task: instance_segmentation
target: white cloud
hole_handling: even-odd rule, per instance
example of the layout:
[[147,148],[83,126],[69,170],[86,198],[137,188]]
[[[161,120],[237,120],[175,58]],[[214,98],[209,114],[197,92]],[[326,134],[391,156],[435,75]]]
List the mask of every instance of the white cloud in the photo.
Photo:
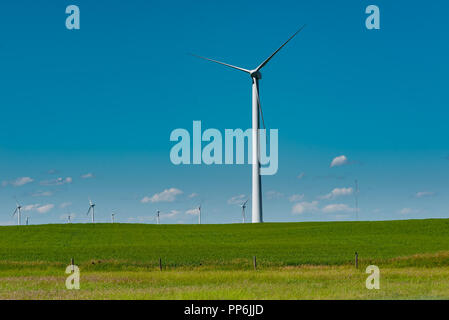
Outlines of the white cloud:
[[295,214],[302,214],[306,212],[315,211],[317,210],[318,201],[313,201],[311,202],[302,202],[295,204],[292,208],[292,213]]
[[416,214],[421,213],[421,211],[417,209],[413,209],[408,207],[406,207],[404,208],[400,210],[399,209],[399,213],[403,215]]
[[199,194],[197,193],[192,193],[187,197],[189,198],[193,198],[199,196]]
[[48,204],[41,206],[35,209],[40,213],[46,213],[50,211],[50,210],[54,208],[54,204]]
[[52,196],[53,194],[53,192],[49,191],[39,191],[31,195],[34,197],[45,197]]
[[83,179],[89,179],[94,177],[93,173],[85,173],[87,174],[82,174],[81,177]]
[[236,204],[240,205],[241,203],[245,201],[246,195],[244,194],[240,194],[242,195],[238,195],[231,198],[227,201],[229,205],[230,204]]
[[26,205],[22,207],[22,210],[25,211],[30,211],[35,209],[40,205],[38,204],[32,204],[30,205]]
[[349,188],[336,188],[334,189],[329,193],[325,195],[320,197],[320,199],[325,199],[330,200],[328,199],[333,199],[340,196],[345,196],[353,194],[353,190],[350,186]]
[[164,202],[172,202],[176,200],[176,196],[181,194],[184,192],[176,188],[170,188],[158,193],[157,193],[150,197],[146,196],[141,200],[142,203],[146,203],[151,202],[151,203]]
[[58,207],[62,208],[65,208],[73,204],[70,202],[65,202],[59,205],[61,206]]
[[304,194],[294,194],[290,196],[289,199],[290,202],[295,202],[300,201],[304,199]]
[[160,213],[160,217],[163,218],[163,217],[168,218],[172,218],[178,215],[179,213],[180,215],[180,211],[176,210],[171,210],[171,211],[164,213]]
[[198,215],[199,213],[199,208],[194,208],[192,209],[188,210],[184,213],[188,214],[193,215]]
[[44,205],[36,204],[32,204],[30,205],[26,205],[22,207],[23,211],[36,211],[40,213],[46,213],[50,211],[50,210],[54,208],[54,204],[48,204]]
[[143,223],[150,222],[155,220],[155,217],[153,216],[139,216],[135,217],[131,217],[127,218],[127,221],[133,223]]
[[151,202],[151,198],[147,196],[146,196],[141,199],[141,203],[146,203]]
[[65,177],[67,178],[58,177],[60,178],[49,180],[41,181],[40,184],[46,186],[52,186],[68,184],[72,183],[73,179],[70,177]]
[[267,199],[269,200],[282,198],[284,195],[281,193],[274,190],[270,190],[272,191],[267,191],[265,194]]
[[417,192],[415,195],[415,198],[420,198],[434,196],[435,194],[434,192],[422,191],[421,192]]
[[346,212],[351,212],[355,209],[350,208],[348,205],[344,204],[331,204],[326,206],[321,210],[325,213]]
[[15,187],[23,186],[24,185],[30,183],[34,181],[32,178],[28,177],[20,177],[12,181],[3,181],[2,184],[4,186],[11,185]]
[[340,155],[342,156],[335,157],[332,161],[330,165],[330,167],[342,166],[343,165],[347,163],[347,157],[344,155]]

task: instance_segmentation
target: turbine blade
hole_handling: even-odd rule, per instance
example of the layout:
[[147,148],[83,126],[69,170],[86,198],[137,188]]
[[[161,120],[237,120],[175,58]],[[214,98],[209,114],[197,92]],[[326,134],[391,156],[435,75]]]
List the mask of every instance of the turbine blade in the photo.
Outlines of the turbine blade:
[[19,207],[20,205],[18,201],[16,196],[14,196],[15,202],[16,202],[16,206]]
[[193,54],[191,54],[191,55],[196,57],[202,59],[213,62],[226,66],[232,68],[248,73],[250,73],[250,71],[246,69],[235,66],[222,62],[208,58],[200,56]]
[[90,215],[89,214],[92,208],[91,205],[88,210],[86,215]]
[[13,213],[12,216],[13,217],[14,217],[18,210],[18,208],[16,208]]
[[275,55],[293,38],[307,25],[304,25],[297,31],[285,42],[270,56],[256,68],[256,71],[258,71],[264,67],[273,57]]

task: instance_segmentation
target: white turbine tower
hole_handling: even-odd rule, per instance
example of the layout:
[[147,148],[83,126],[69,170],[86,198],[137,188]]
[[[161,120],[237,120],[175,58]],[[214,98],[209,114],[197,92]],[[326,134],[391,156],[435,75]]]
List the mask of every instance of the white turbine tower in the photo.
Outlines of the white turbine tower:
[[259,120],[259,111],[262,116],[262,122],[264,121],[259,96],[259,80],[261,79],[261,75],[260,71],[284,46],[304,28],[304,25],[297,31],[273,53],[255,69],[251,70],[246,69],[208,58],[194,55],[197,57],[229,67],[249,74],[252,79],[252,223],[259,223],[263,222],[262,207],[262,198],[259,155],[259,149],[260,145],[259,140],[259,131],[260,127]]
[[201,203],[198,208],[198,214],[199,220],[199,224],[201,224]]
[[16,207],[12,215],[13,218],[17,213],[17,225],[21,226],[21,211],[22,207],[18,202],[16,199]]
[[157,210],[156,215],[156,219],[158,226],[160,223],[160,212],[161,211]]
[[89,208],[87,212],[87,214],[88,216],[91,211],[92,213],[92,223],[95,223],[95,215],[94,211],[95,205],[91,200],[90,198],[89,200]]
[[115,217],[116,213],[112,212],[111,215],[111,219],[113,224],[115,221]]
[[246,205],[248,201],[247,199],[245,202],[240,205],[242,209],[242,213],[243,223],[245,223],[245,213]]
[[29,223],[29,218],[31,217],[27,216],[26,217],[26,223],[27,227]]

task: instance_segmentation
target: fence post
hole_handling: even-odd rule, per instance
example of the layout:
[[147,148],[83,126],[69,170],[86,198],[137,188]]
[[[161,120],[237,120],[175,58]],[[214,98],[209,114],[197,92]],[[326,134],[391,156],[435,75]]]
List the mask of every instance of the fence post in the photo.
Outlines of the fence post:
[[355,252],[355,267],[358,268],[358,254],[359,253]]
[[257,264],[256,255],[255,257],[254,255],[253,260],[254,269],[257,270]]
[[161,272],[162,270],[162,261],[160,257],[159,259],[159,266]]

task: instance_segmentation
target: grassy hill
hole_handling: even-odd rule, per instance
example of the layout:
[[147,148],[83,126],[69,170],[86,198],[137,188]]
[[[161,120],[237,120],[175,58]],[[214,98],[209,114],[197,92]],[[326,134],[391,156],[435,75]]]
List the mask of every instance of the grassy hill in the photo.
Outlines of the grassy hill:
[[[0,299],[449,299],[449,219],[435,220],[361,222],[282,223],[219,225],[74,224],[0,227]],[[67,275],[65,271],[72,256],[81,270],[81,290],[66,290],[65,283]],[[381,290],[367,290],[365,268],[369,263],[379,266],[381,274]],[[357,270],[353,265],[355,251],[359,252],[360,266]],[[252,258],[256,254],[258,265],[257,271],[252,268]],[[163,259],[164,269],[161,273],[158,266],[159,257]]]
[[449,219],[362,222],[267,223],[263,224],[203,225],[157,225],[135,224],[81,224],[18,226],[0,227],[0,270],[30,266],[46,268],[50,266],[65,266],[73,256],[77,264],[82,265],[86,268],[97,270],[145,268],[157,266],[159,257],[163,259],[164,265],[175,267],[191,267],[196,266],[220,268],[246,268],[251,265],[251,259],[256,254],[260,268],[295,265],[341,265],[353,263],[355,250],[358,252],[362,264],[373,263],[381,263],[400,266],[436,266],[449,265],[449,258],[448,254],[434,255],[439,252],[449,252]]

